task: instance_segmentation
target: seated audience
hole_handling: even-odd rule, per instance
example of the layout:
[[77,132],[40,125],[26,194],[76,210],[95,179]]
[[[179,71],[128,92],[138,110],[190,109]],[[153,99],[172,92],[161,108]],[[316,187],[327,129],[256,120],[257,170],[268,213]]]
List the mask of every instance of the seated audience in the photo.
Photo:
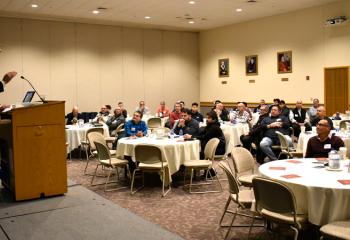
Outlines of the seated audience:
[[125,122],[125,119],[122,113],[122,111],[120,107],[118,105],[114,111],[114,115],[110,116],[107,121],[106,124],[108,126],[110,135],[114,135],[116,134],[112,132],[119,128],[117,127],[121,124]]
[[156,116],[161,118],[165,117],[169,117],[170,113],[170,110],[166,107],[165,102],[166,101],[162,101],[161,100],[160,105],[157,109],[156,112]]
[[283,100],[281,100],[279,105],[281,110],[281,115],[285,116],[287,119],[291,120],[290,111],[290,110],[285,103],[285,101]]
[[252,113],[249,107],[248,106],[247,102],[241,102],[244,104],[245,110],[249,115],[249,117],[248,121],[252,120]]
[[290,145],[292,145],[292,141],[290,137],[288,136],[289,132],[290,122],[285,116],[281,115],[281,111],[279,106],[278,105],[274,105],[271,109],[271,116],[267,117],[262,120],[261,124],[265,130],[262,141],[260,143],[260,147],[263,152],[267,155],[270,160],[277,160],[277,158],[272,150],[272,145],[279,145],[280,143],[278,137],[276,133],[278,131],[287,136],[288,141]]
[[[207,113],[207,124],[205,128],[195,137],[200,140],[201,146],[200,159],[204,159],[204,150],[207,143],[210,139],[214,138],[218,138],[220,141],[215,153],[217,155],[221,155],[225,154],[225,138],[223,133],[220,127],[220,123],[219,123],[217,115],[215,112],[211,111],[212,112]],[[188,137],[193,137],[191,136],[185,136]]]
[[266,104],[264,99],[261,99],[259,105],[258,106],[254,108],[254,113],[259,112],[260,111],[260,107],[263,105],[267,105]]
[[244,104],[241,102],[239,102],[237,106],[237,111],[233,112],[233,114],[230,120],[231,120],[232,123],[248,123],[249,119],[249,113],[244,109],[246,109]]
[[175,103],[175,107],[174,111],[170,113],[169,122],[170,123],[169,126],[171,128],[173,128],[176,120],[179,120],[181,117],[181,104],[179,103]]
[[125,131],[126,137],[131,137],[133,138],[146,136],[147,135],[147,131],[148,129],[146,124],[143,120],[142,122],[143,113],[139,111],[135,111],[133,115],[133,118],[125,123]]
[[225,109],[224,105],[220,102],[219,103],[218,102],[213,110],[217,113],[219,121],[220,120],[225,121],[229,121],[229,112]]
[[150,111],[148,107],[145,105],[145,101],[141,101],[140,100],[139,105],[135,110],[135,111],[139,111],[144,115],[150,115]]
[[266,105],[261,105],[259,110],[259,118],[257,122],[251,129],[248,133],[241,136],[240,135],[240,139],[243,145],[243,147],[247,149],[247,150],[251,150],[251,146],[253,142],[256,146],[256,158],[259,163],[263,163],[263,159],[265,155],[262,152],[259,145],[261,140],[262,140],[264,132],[265,127],[261,125],[262,120],[270,115],[268,113],[270,108]]
[[182,130],[182,134],[186,136],[186,134],[190,135],[196,137],[194,136],[198,135],[199,129],[199,125],[198,121],[194,120],[191,115],[191,110],[184,108],[181,113],[181,118],[174,127],[174,133],[177,134],[179,134]]
[[80,114],[77,106],[75,106],[72,108],[72,112],[67,114],[66,116],[67,120],[67,123],[65,124],[70,125],[75,124],[77,123],[79,119],[83,119],[83,117],[81,113]]
[[320,105],[317,109],[316,119],[315,117],[314,119],[311,123],[312,126],[317,126],[317,123],[322,119],[326,119],[328,121],[329,125],[331,128],[332,130],[333,128],[333,124],[332,120],[328,117],[326,115],[326,111],[325,107],[321,106]]
[[281,100],[279,98],[275,98],[274,100],[273,98],[273,102],[269,107],[269,112],[271,112],[271,108],[274,106],[278,105],[279,107]]
[[118,102],[118,105],[122,111],[122,113],[125,119],[127,118],[127,111],[124,107],[124,106],[123,102]]
[[301,126],[305,126],[307,131],[311,130],[311,128],[309,122],[309,117],[307,112],[302,106],[302,101],[300,100],[299,99],[296,103],[296,107],[292,110],[293,116],[291,123],[292,121],[292,126],[294,130],[294,135],[295,137],[299,137],[301,130]]
[[194,102],[195,103],[192,103],[191,111],[192,119],[194,119],[199,122],[203,122],[203,116],[198,110],[198,105],[199,107],[198,103]]
[[319,104],[319,100],[316,98],[314,98],[313,101],[313,106],[309,108],[308,113],[310,119],[310,123],[314,122],[313,121],[317,116],[317,110],[320,105]]
[[93,122],[101,122],[106,123],[108,119],[111,115],[106,105],[103,105],[100,110],[100,111],[93,120]]
[[339,112],[337,112],[334,114],[333,115],[331,119],[334,120],[342,120],[342,119]]
[[333,134],[330,133],[331,129],[329,122],[325,119],[321,119],[317,124],[317,136],[311,137],[308,142],[307,147],[306,153],[305,157],[307,158],[328,157],[328,153],[332,150],[339,150],[340,147],[344,147],[344,143],[341,138],[338,137]]

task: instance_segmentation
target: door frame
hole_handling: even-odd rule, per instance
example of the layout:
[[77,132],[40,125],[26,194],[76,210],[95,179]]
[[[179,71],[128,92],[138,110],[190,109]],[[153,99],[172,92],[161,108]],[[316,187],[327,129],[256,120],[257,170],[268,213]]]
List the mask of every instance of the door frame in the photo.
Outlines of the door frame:
[[348,90],[347,88],[348,95],[346,96],[347,100],[347,108],[349,108],[350,110],[349,99],[349,94],[350,90],[349,92],[350,82],[350,66],[337,66],[335,67],[324,67],[324,106],[326,109],[327,111],[326,96],[326,70],[328,69],[332,69],[347,68],[348,72]]

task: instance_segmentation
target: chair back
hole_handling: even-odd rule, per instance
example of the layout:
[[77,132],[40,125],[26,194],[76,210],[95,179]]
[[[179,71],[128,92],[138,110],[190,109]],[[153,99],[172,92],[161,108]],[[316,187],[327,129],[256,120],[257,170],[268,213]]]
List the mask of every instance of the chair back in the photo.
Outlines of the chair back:
[[289,145],[287,140],[285,136],[281,132],[277,131],[276,132],[276,133],[280,142],[280,144],[281,150],[285,150],[289,152]]
[[231,140],[231,136],[229,132],[225,132],[224,134],[225,142],[225,156],[227,156],[231,151],[231,146],[230,144]]
[[[97,131],[96,129],[100,129],[98,128],[92,128],[87,131],[87,140],[90,146],[90,150],[96,150],[96,148],[94,142],[98,140],[98,141],[103,142],[106,144],[105,141],[103,133],[102,134],[99,130]],[[103,128],[100,128],[101,129],[103,130]],[[95,129],[95,130],[91,130],[94,129]]]
[[153,118],[149,118],[147,122],[148,129],[149,128],[151,128],[152,129],[161,127],[161,118],[157,117],[151,117]]
[[214,160],[216,150],[220,140],[217,138],[213,138],[209,140],[206,145],[204,151],[205,159]]
[[239,194],[239,184],[237,180],[233,174],[227,162],[223,161],[222,161],[220,162],[219,163],[219,167],[222,168],[226,175],[228,180],[229,186],[229,192],[232,194]]
[[93,142],[96,148],[98,155],[99,161],[104,160],[109,160],[109,164],[111,164],[111,158],[110,153],[108,148],[104,143],[97,139]]
[[231,156],[233,160],[233,163],[236,174],[242,173],[250,170],[253,171],[254,171],[255,161],[251,153],[246,149],[242,147],[234,147],[231,152]]
[[154,145],[144,144],[140,144],[135,146],[135,157],[136,161],[141,162],[139,163],[152,164],[159,163],[160,161],[162,168],[163,166],[163,160],[162,153],[160,148]]
[[346,129],[347,127],[346,123],[350,123],[350,120],[341,120],[339,123],[339,129]]
[[296,203],[294,195],[290,189],[285,185],[281,183],[272,180],[259,177],[257,177],[252,180],[254,193],[256,202],[256,209],[259,213],[261,209],[265,209],[269,211],[286,214],[287,213],[296,215]]

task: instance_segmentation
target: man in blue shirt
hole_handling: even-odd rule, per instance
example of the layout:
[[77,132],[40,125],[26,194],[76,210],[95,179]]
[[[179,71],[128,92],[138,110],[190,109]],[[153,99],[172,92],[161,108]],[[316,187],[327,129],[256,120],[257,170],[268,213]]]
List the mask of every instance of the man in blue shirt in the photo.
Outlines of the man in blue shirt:
[[133,115],[133,116],[132,120],[130,120],[125,124],[125,128],[126,136],[135,138],[138,137],[142,137],[146,135],[147,135],[147,130],[148,130],[147,126],[145,122],[141,120],[143,115],[141,111],[135,111]]

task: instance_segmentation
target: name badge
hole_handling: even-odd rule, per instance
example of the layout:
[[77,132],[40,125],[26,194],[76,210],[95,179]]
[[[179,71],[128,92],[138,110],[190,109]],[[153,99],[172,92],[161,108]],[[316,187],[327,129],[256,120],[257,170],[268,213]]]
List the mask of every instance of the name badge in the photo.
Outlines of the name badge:
[[136,130],[134,126],[133,128],[132,126],[131,131],[135,131]]
[[279,122],[283,121],[279,118],[275,121]]
[[324,147],[324,149],[331,149],[331,144],[325,144]]
[[298,117],[298,114],[295,114],[295,117]]

